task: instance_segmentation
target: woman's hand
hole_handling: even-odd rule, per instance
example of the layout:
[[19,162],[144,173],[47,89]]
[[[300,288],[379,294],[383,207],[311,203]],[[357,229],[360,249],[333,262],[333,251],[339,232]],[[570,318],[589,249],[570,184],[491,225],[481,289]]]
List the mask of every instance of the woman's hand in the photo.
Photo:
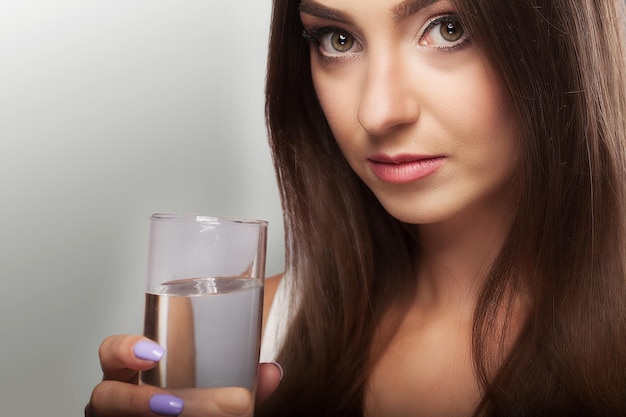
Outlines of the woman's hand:
[[[101,345],[99,352],[103,375],[103,381],[93,389],[90,401],[85,410],[86,417],[125,417],[162,415],[167,416],[195,416],[199,415],[214,416],[252,416],[254,403],[251,392],[244,388],[218,388],[169,390],[148,385],[137,385],[139,372],[155,367],[164,352],[157,344],[141,336],[125,335],[109,336]],[[275,391],[283,373],[279,365],[267,363],[259,365],[259,371],[256,401],[262,401]]]

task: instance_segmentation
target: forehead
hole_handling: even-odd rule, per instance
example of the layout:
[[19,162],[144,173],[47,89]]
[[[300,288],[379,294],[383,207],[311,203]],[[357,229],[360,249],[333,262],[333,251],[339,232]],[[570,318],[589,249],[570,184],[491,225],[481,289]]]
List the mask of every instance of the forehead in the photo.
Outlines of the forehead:
[[400,21],[432,5],[444,2],[443,0],[390,0],[386,1],[376,0],[371,1],[359,0],[302,0],[299,6],[300,12],[345,23],[353,23],[350,14],[353,11],[358,11],[370,7],[375,4],[377,9],[385,9],[388,15],[395,21]]

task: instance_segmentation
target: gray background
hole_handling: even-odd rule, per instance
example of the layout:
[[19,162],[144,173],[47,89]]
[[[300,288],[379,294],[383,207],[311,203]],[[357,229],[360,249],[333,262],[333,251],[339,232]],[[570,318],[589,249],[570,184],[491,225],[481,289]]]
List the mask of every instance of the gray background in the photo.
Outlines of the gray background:
[[0,280],[0,414],[4,416],[78,416],[100,376],[96,350],[106,334],[141,333],[148,219],[152,212],[171,212],[263,218],[270,221],[267,274],[281,272],[284,263],[280,205],[268,148],[263,113],[263,88],[271,0],[0,0]]

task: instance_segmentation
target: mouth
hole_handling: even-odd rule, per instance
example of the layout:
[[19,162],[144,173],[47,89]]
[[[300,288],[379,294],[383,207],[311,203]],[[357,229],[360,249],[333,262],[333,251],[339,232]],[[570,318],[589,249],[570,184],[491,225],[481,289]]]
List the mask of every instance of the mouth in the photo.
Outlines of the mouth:
[[445,160],[445,156],[441,155],[403,155],[392,157],[381,155],[376,155],[367,160],[374,174],[380,179],[386,182],[399,184],[402,183],[407,183],[419,180],[432,174],[438,170],[443,164]]

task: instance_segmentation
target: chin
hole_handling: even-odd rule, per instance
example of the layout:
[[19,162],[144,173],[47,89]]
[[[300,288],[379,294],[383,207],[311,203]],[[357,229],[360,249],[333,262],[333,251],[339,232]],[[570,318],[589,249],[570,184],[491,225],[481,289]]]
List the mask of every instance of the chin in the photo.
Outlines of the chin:
[[418,205],[409,203],[403,204],[386,204],[381,202],[386,211],[393,217],[400,221],[405,223],[418,225],[421,224],[432,224],[441,222],[451,217],[451,213],[448,212],[440,207],[435,208],[431,207],[427,207],[421,204]]

